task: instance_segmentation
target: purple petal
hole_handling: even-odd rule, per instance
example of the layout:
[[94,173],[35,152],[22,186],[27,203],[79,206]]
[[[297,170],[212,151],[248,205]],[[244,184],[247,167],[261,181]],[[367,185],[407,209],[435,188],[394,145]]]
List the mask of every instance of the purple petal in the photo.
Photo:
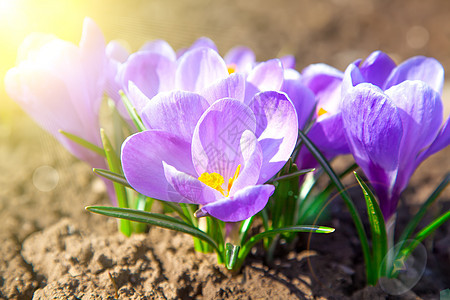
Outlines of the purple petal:
[[386,80],[391,72],[396,66],[395,62],[391,59],[388,55],[381,51],[375,51],[369,55],[365,61],[361,64],[359,68],[362,74],[366,81],[375,85],[379,87],[383,87]]
[[107,57],[111,59],[120,63],[124,63],[127,59],[129,55],[129,54],[128,50],[119,42],[114,40],[108,43],[105,50],[106,52]]
[[200,37],[190,46],[189,50],[191,50],[204,47],[209,48],[215,51],[216,52],[218,52],[218,50],[214,42],[210,39],[206,37]]
[[172,91],[174,92],[160,93],[157,95],[150,101],[147,104],[142,111],[141,117],[144,124],[148,129],[158,129],[172,133],[183,139],[187,142],[191,142],[195,126],[203,113],[209,106],[208,102],[204,98],[197,94],[183,91]]
[[139,51],[146,51],[159,54],[160,55],[167,57],[168,59],[172,61],[176,61],[176,54],[172,47],[165,41],[163,40],[154,40],[152,41],[146,42],[140,49]]
[[247,106],[236,100],[232,99],[222,99],[214,103],[201,117],[195,129],[192,141],[192,159],[198,176],[206,172],[211,173],[216,172],[223,176],[225,180],[233,176],[238,165],[244,163],[241,151],[241,137],[246,130],[255,131],[256,126],[254,113]]
[[259,91],[280,90],[283,82],[284,75],[283,68],[279,59],[274,59],[264,62],[260,63],[252,69],[247,78],[247,82],[256,87]]
[[399,165],[400,142],[403,134],[401,119],[396,107],[390,99],[378,88],[370,84],[363,83],[350,90],[343,100],[342,107],[342,116],[344,125],[346,130],[348,143],[355,160],[367,176],[377,192],[379,198],[381,210],[386,213],[386,208],[391,200],[392,190],[396,177]]
[[386,90],[393,86],[398,84],[406,80],[420,80],[425,82],[433,89],[441,95],[444,81],[444,70],[441,64],[437,60],[433,58],[429,58],[421,56],[417,56],[407,60],[395,68],[385,83],[384,90]]
[[201,210],[203,214],[208,214],[225,222],[236,222],[244,220],[256,214],[264,208],[269,198],[273,193],[275,188],[271,185],[258,185],[248,187],[239,191],[233,196],[229,198],[225,198],[216,202],[203,206]]
[[338,111],[338,107],[341,97],[341,84],[344,73],[330,66],[323,64],[314,64],[309,66],[302,71],[302,83],[312,90],[316,97],[317,105],[317,111],[321,108],[332,114]]
[[163,161],[164,173],[167,180],[172,186],[176,192],[184,197],[183,201],[175,201],[180,202],[197,204],[204,205],[215,201],[219,199],[223,198],[222,194],[201,182],[195,177],[186,173],[178,171],[175,167],[171,166],[164,162]]
[[262,150],[260,145],[255,135],[251,131],[247,130],[242,134],[240,141],[240,150],[242,154],[243,162],[241,166],[241,170],[236,180],[233,184],[230,190],[230,195],[233,196],[235,192],[239,191],[239,190],[248,186],[255,185],[259,178],[260,173],[262,164],[263,156]]
[[315,96],[312,91],[303,84],[302,83],[300,78],[300,74],[298,74],[298,77],[294,79],[289,79],[295,76],[290,75],[287,79],[287,71],[298,73],[297,71],[293,70],[285,70],[285,79],[281,90],[287,94],[291,100],[294,106],[297,113],[298,119],[298,126],[301,130],[303,128],[310,117],[313,110],[315,106]]
[[447,120],[441,129],[438,135],[434,141],[430,146],[429,148],[428,148],[420,154],[416,160],[416,163],[414,169],[416,169],[421,162],[430,156],[434,154],[448,146],[450,143],[450,129],[449,122],[450,118],[447,118]]
[[186,53],[180,58],[176,75],[176,85],[177,89],[196,92],[199,92],[216,82],[229,76],[227,67],[225,63],[218,53],[212,49],[203,47],[201,48],[197,48]]
[[291,55],[286,55],[282,57],[281,56],[280,60],[284,69],[294,69],[295,67],[296,61],[295,56]]
[[217,100],[225,98],[232,98],[243,102],[245,95],[245,79],[243,73],[233,73],[228,77],[213,84],[208,87],[200,93],[204,97],[205,97],[209,104],[213,103]]
[[255,134],[262,148],[263,154],[263,163],[260,176],[258,183],[264,183],[279,171],[289,158],[295,146],[298,135],[298,124],[297,115],[294,106],[288,97],[283,93],[272,91],[268,91],[257,94],[250,105],[256,117],[257,128]]
[[131,55],[127,61],[127,62],[122,65],[122,68],[119,74],[120,81],[125,92],[128,94],[128,86],[130,81],[132,82],[150,99],[158,93],[168,91],[174,89],[174,79],[176,68],[176,63],[163,56],[156,53],[146,52],[138,52]]
[[187,199],[181,195],[167,182],[163,165],[163,161],[168,164],[187,174],[195,174],[195,170],[192,164],[190,149],[190,144],[170,133],[162,131],[151,130],[141,132],[128,137],[125,141],[122,146],[121,160],[125,177],[132,187],[142,194],[161,200],[177,202],[187,201]]
[[242,46],[238,46],[233,48],[225,55],[224,59],[227,65],[235,64],[236,66],[237,72],[246,72],[250,71],[255,63],[255,56],[254,52],[250,49],[246,47]]
[[439,94],[425,83],[421,81],[406,81],[394,86],[385,92],[392,100],[397,107],[402,123],[403,133],[403,137],[401,142],[400,153],[399,171],[396,185],[401,192],[406,186],[410,177],[414,171],[414,162],[419,152],[433,142],[437,135],[440,127],[442,123],[443,107]]
[[144,108],[150,101],[150,100],[135,84],[131,81],[130,80],[128,87],[128,98],[131,103],[136,110],[139,115],[141,116]]
[[347,68],[344,73],[344,76],[342,82],[341,92],[342,98],[343,98],[348,91],[350,89],[356,86],[361,83],[366,82],[366,80],[357,66],[358,65],[351,63]]

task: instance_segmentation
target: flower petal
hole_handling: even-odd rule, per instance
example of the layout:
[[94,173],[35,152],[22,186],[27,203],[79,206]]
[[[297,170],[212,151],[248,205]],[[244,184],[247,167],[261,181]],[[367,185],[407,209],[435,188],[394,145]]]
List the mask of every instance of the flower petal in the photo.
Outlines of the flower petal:
[[201,91],[217,81],[224,79],[229,76],[228,71],[225,63],[218,53],[214,50],[209,48],[202,47],[186,52],[179,60],[175,81],[177,89],[195,92]]
[[247,82],[258,89],[259,91],[280,90],[283,82],[284,75],[283,68],[279,59],[274,59],[264,62],[260,63],[252,69],[247,78]]
[[409,59],[405,61],[394,69],[385,84],[384,89],[385,90],[406,80],[420,80],[425,82],[433,89],[441,95],[444,81],[444,70],[441,64],[437,60],[433,58],[429,58],[421,56],[417,56]]
[[206,100],[198,94],[182,91],[172,91],[174,92],[159,93],[150,101],[146,105],[142,111],[142,120],[148,129],[158,129],[172,133],[190,143],[192,139],[192,135],[195,127],[202,114],[209,106]]
[[229,198],[225,198],[221,200],[205,205],[200,209],[203,214],[208,214],[225,222],[236,222],[244,220],[256,214],[264,208],[269,198],[273,194],[275,187],[272,185],[258,185],[256,186],[250,186],[239,191]]
[[294,69],[295,67],[296,61],[295,56],[291,55],[286,55],[282,57],[281,56],[280,60],[284,69]]
[[338,111],[338,107],[341,97],[341,84],[344,73],[332,67],[325,64],[314,64],[309,66],[302,71],[302,83],[312,90],[316,97],[317,105],[316,111],[318,112],[321,108],[330,113],[333,114]]
[[260,176],[258,183],[263,183],[267,181],[279,171],[289,158],[295,146],[298,135],[298,124],[297,115],[294,106],[286,94],[274,91],[260,92],[254,97],[252,102],[249,106],[253,111],[256,117],[257,128],[255,134],[262,148],[263,154],[263,163]]
[[185,197],[176,192],[172,185],[167,182],[163,165],[163,161],[168,164],[187,174],[195,174],[195,170],[192,164],[190,149],[190,144],[170,133],[162,131],[150,130],[138,133],[131,136],[126,139],[122,146],[121,160],[125,177],[132,187],[142,194],[158,199],[167,201],[178,202],[188,201]]
[[420,151],[431,144],[436,137],[442,124],[443,106],[439,94],[425,83],[421,81],[410,81],[408,80],[392,87],[385,92],[392,100],[397,107],[402,123],[403,133],[403,137],[401,142],[400,153],[399,171],[396,185],[401,192],[406,186],[410,177],[414,171],[414,162]]
[[161,55],[166,57],[170,60],[172,61],[176,61],[176,54],[172,47],[165,41],[163,40],[155,40],[147,42],[140,48],[139,52],[140,51],[147,51]]
[[258,181],[262,165],[263,155],[261,147],[255,135],[251,131],[247,130],[242,134],[240,141],[240,149],[242,156],[243,160],[243,164],[241,166],[241,170],[236,180],[233,184],[230,190],[230,196],[233,196],[235,192],[239,191],[239,190],[248,186],[255,185]]
[[312,91],[303,84],[302,83],[300,77],[300,73],[296,79],[291,79],[294,75],[286,75],[287,71],[298,73],[297,71],[289,69],[290,70],[285,70],[285,79],[281,91],[286,93],[291,100],[294,106],[297,113],[298,119],[298,126],[301,130],[303,128],[310,117],[313,110],[315,106],[315,96]]
[[215,102],[201,117],[194,131],[192,142],[192,159],[198,176],[206,172],[211,173],[216,172],[223,176],[225,179],[233,177],[238,165],[244,163],[240,146],[242,134],[247,130],[254,132],[256,127],[255,117],[252,111],[245,104],[233,99],[223,99]]
[[115,61],[120,63],[124,63],[128,58],[129,54],[128,50],[118,41],[114,40],[111,40],[107,45],[105,50],[106,52],[107,57]]
[[371,83],[379,87],[383,87],[386,80],[391,72],[396,66],[395,62],[391,59],[388,55],[381,51],[375,51],[369,55],[366,59],[359,67],[361,73],[367,82]]
[[345,128],[350,149],[357,163],[362,169],[367,176],[377,192],[379,198],[381,210],[386,213],[386,209],[390,204],[393,188],[399,166],[399,161],[400,143],[403,132],[401,119],[395,105],[380,89],[373,85],[365,83],[362,83],[354,88],[350,89],[343,100],[342,107],[342,117]]
[[416,160],[416,163],[414,169],[417,168],[420,163],[427,158],[432,155],[450,145],[450,125],[449,127],[450,116],[442,127],[438,135],[434,141],[430,146],[429,148],[428,148],[420,154]]
[[243,102],[245,94],[245,79],[243,73],[234,73],[227,77],[211,85],[204,90],[200,94],[205,97],[209,104],[213,104],[217,100],[225,98],[232,98]]
[[174,87],[174,79],[176,68],[176,63],[164,56],[150,52],[138,52],[131,55],[130,56],[126,63],[123,64],[119,74],[119,78],[123,89],[128,96],[128,90],[129,82],[132,82],[150,99],[158,93],[172,90]]
[[163,161],[164,173],[167,180],[172,186],[178,194],[182,195],[185,199],[181,201],[174,201],[179,202],[197,204],[204,205],[215,201],[218,199],[224,198],[223,197],[220,192],[215,190],[201,182],[195,177],[186,173],[179,171],[174,167],[168,164]]
[[255,55],[253,51],[247,47],[242,46],[238,46],[233,48],[225,55],[224,59],[227,65],[235,64],[237,68],[236,72],[246,72],[250,71],[255,63]]
[[128,93],[127,95],[129,100],[133,106],[136,110],[139,116],[140,115],[141,117],[144,108],[150,101],[150,99],[134,84],[131,80],[128,85]]

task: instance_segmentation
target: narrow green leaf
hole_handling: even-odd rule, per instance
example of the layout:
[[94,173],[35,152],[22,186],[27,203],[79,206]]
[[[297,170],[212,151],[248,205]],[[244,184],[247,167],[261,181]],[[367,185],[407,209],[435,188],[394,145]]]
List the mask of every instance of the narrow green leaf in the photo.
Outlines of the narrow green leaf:
[[136,110],[131,103],[127,97],[121,89],[119,92],[121,96],[121,98],[131,118],[138,131],[145,131],[146,129],[139,115],[138,115]]
[[440,226],[450,219],[450,211],[447,211],[434,220],[428,225],[415,235],[414,240],[414,242],[408,245],[401,251],[402,255],[403,255],[407,258],[422,241],[428,236],[432,233]]
[[[122,174],[122,169],[120,160],[113,148],[112,145],[105,132],[104,129],[100,129],[101,138],[106,156],[109,169],[114,173]],[[117,183],[113,181],[115,192],[117,198],[118,206],[122,208],[129,208],[127,196],[125,188],[122,184]],[[131,236],[131,226],[129,220],[120,220],[119,224],[119,228],[122,233],[127,236]]]
[[59,132],[69,139],[90,150],[100,155],[101,156],[106,157],[105,151],[101,148],[89,142],[82,138],[67,132],[63,131],[64,130],[59,130]]
[[420,209],[410,221],[405,228],[399,240],[400,243],[410,238],[411,235],[416,228],[419,223],[420,222],[430,206],[435,202],[438,197],[447,186],[450,182],[450,173],[447,173],[444,178],[438,186],[430,196],[425,203],[423,203]]
[[372,276],[379,270],[373,270],[371,260],[370,250],[367,236],[362,222],[358,212],[355,206],[340,180],[325,158],[317,148],[311,141],[303,132],[299,130],[299,134],[300,138],[305,145],[308,149],[313,155],[328,175],[333,183],[335,184],[339,194],[340,194],[344,201],[350,213],[354,223],[360,240],[366,267],[366,273],[368,284],[374,284],[376,283]]
[[237,260],[240,248],[240,246],[232,245],[231,243],[227,243],[226,246],[225,255],[226,253],[226,265],[227,269],[231,270],[235,267]]
[[252,224],[255,217],[256,216],[253,216],[249,218],[243,221],[242,220],[241,226],[239,231],[240,233],[239,240],[241,245],[244,244],[245,241],[247,237],[248,233],[251,228],[251,224]]
[[120,184],[126,187],[133,189],[129,184],[126,179],[122,174],[115,173],[111,171],[103,169],[97,168],[93,168],[93,172],[103,177],[112,181]]
[[302,175],[304,175],[310,172],[316,171],[315,170],[315,168],[310,168],[312,169],[306,169],[294,172],[290,174],[284,175],[273,179],[268,182],[269,183],[273,182],[278,181],[286,180],[298,177]]
[[362,189],[366,203],[367,210],[371,232],[372,237],[372,241],[373,263],[374,269],[381,270],[379,274],[385,274],[386,266],[382,265],[383,260],[387,253],[387,237],[386,228],[383,215],[376,199],[372,192],[366,184],[354,170],[355,177]]
[[219,251],[217,244],[213,239],[204,232],[190,225],[183,221],[170,216],[137,210],[114,207],[94,206],[87,206],[85,209],[91,212],[111,217],[125,219],[127,220],[145,223],[152,225],[185,233],[205,241],[217,251]]

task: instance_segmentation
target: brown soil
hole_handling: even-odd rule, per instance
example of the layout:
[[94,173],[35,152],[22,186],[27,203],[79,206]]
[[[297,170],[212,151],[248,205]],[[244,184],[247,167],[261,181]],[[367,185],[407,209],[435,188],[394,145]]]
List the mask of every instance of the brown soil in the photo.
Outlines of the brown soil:
[[[250,255],[240,274],[232,276],[223,266],[218,266],[214,255],[195,253],[191,237],[152,227],[148,233],[125,238],[117,232],[115,220],[87,213],[84,206],[108,203],[101,180],[92,175],[89,167],[73,158],[51,137],[42,131],[14,105],[7,101],[5,110],[14,114],[0,125],[0,299],[191,299],[438,299],[440,291],[450,287],[450,225],[449,221],[424,243],[428,255],[427,266],[417,285],[401,296],[391,296],[378,287],[364,287],[364,272],[361,251],[351,219],[341,201],[337,199],[330,204],[331,215],[323,224],[335,227],[337,232],[329,235],[312,235],[308,243],[308,235],[301,235],[293,247],[284,246],[279,249],[272,264],[265,264],[262,248],[258,248]],[[450,66],[449,4],[447,0],[409,1],[407,6],[402,1],[306,1],[302,0],[260,5],[258,1],[244,1],[234,4],[224,0],[202,6],[200,1],[191,1],[183,6],[163,1],[140,2],[132,9],[118,2],[105,8],[107,13],[121,18],[98,16],[93,8],[88,12],[105,30],[107,38],[129,38],[134,49],[150,38],[165,38],[176,47],[184,46],[199,36],[207,35],[214,39],[221,50],[243,43],[257,50],[257,58],[263,59],[286,53],[296,53],[300,69],[310,63],[323,61],[342,68],[357,57],[364,57],[373,50],[380,48],[393,54],[400,60],[412,55],[422,54],[437,57],[448,70]],[[450,152],[447,148],[424,163],[415,174],[403,196],[398,217],[398,228],[402,227],[448,171]],[[49,191],[41,191],[43,183],[36,176],[36,169],[42,165],[52,166],[60,176],[57,187]],[[412,48],[405,37],[413,25],[425,28],[430,40],[421,48]],[[446,190],[430,211],[431,217],[450,208],[450,191]],[[346,185],[355,185],[353,178],[347,178]],[[447,110],[449,97],[444,96]],[[344,158],[336,166],[343,167]],[[432,218],[426,217],[425,224]]]

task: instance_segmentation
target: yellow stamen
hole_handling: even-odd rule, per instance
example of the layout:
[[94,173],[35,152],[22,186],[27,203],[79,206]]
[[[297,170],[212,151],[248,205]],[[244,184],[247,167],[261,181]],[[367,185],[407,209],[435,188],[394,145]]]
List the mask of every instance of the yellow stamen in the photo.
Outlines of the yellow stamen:
[[228,65],[227,64],[228,73],[231,74],[236,72],[237,70],[237,65],[233,63]]
[[241,165],[238,165],[238,166],[233,177],[229,179],[226,193],[225,195],[225,191],[222,187],[224,180],[223,176],[217,173],[208,173],[206,172],[202,173],[198,179],[205,184],[210,187],[218,191],[224,196],[228,197],[232,186],[235,181],[239,175]]
[[322,108],[320,108],[318,112],[318,116],[321,116],[327,113],[327,111]]

